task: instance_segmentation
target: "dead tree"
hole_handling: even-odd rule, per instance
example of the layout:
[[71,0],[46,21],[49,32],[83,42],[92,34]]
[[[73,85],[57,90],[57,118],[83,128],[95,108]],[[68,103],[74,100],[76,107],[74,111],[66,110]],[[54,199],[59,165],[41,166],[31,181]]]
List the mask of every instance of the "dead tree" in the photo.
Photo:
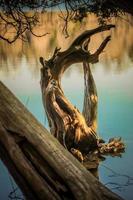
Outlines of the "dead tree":
[[[95,83],[91,71],[89,64],[98,62],[100,53],[101,53],[109,41],[111,36],[107,36],[96,51],[92,55],[88,50],[88,45],[90,41],[90,37],[95,34],[100,32],[109,30],[115,26],[113,25],[105,25],[92,30],[88,30],[84,32],[74,40],[68,49],[62,52],[57,47],[55,50],[53,56],[49,60],[45,60],[40,56],[40,61],[42,65],[41,74],[41,85],[43,101],[44,106],[47,116],[51,132],[70,152],[73,148],[85,154],[97,147],[97,143],[98,137],[96,131],[97,105],[98,98]],[[83,63],[84,73],[84,88],[85,86],[84,99],[83,114],[80,113],[78,109],[73,106],[65,96],[63,91],[61,87],[61,79],[64,72],[69,67],[75,63]]]
[[28,200],[42,200],[46,199],[57,200],[64,199],[75,200],[73,199],[82,200],[107,200],[109,199],[114,200],[118,200],[123,199],[112,192],[99,182],[90,172],[85,169],[81,163],[77,160],[59,143],[57,139],[50,134],[35,118],[17,98],[0,82],[0,155],[2,159],[6,165],[20,187],[22,191]]

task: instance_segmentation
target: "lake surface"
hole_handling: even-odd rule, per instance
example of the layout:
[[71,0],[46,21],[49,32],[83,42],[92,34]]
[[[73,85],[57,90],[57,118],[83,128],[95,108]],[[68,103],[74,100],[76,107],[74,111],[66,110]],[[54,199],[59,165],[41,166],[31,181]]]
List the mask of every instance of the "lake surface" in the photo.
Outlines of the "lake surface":
[[[91,66],[94,77],[97,87],[99,100],[98,111],[98,132],[107,142],[109,138],[116,137],[122,137],[125,143],[126,147],[125,153],[122,154],[122,157],[108,157],[99,167],[99,176],[102,183],[127,200],[133,200],[133,35],[133,28],[125,22],[118,21],[118,30],[111,33],[112,35],[112,40],[109,47],[106,48],[104,54],[96,65]],[[48,128],[47,122],[44,110],[42,105],[40,85],[40,65],[38,61],[38,57],[44,55],[49,56],[52,48],[59,43],[64,48],[70,43],[70,39],[64,44],[64,39],[59,39],[60,32],[49,38],[43,38],[43,46],[40,37],[37,44],[37,39],[31,38],[31,42],[26,44],[19,42],[11,46],[3,42],[0,43],[0,80],[19,98],[44,126]],[[62,85],[66,95],[72,103],[82,111],[83,99],[83,92],[84,90],[82,65],[77,64],[71,67],[66,71],[62,79]],[[10,192],[17,187],[3,163],[0,160],[0,199],[3,200],[11,199],[9,196]],[[92,40],[92,49],[104,38],[104,34],[102,34],[94,38],[95,44]],[[18,189],[15,194],[21,197],[21,193]],[[91,22],[93,22],[95,18],[91,18]],[[88,26],[85,24],[84,29]],[[119,33],[121,33],[121,37],[119,37]]]

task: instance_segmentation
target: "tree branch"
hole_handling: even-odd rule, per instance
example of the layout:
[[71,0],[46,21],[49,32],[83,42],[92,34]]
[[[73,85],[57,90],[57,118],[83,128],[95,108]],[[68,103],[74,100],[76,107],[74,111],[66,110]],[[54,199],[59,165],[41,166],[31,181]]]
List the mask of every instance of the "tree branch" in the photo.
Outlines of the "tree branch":
[[90,37],[95,34],[101,32],[108,30],[115,27],[114,25],[110,24],[108,25],[100,26],[97,28],[83,32],[80,36],[77,37],[67,50],[66,50],[62,52],[58,51],[61,49],[55,49],[54,55],[47,61],[47,67],[51,69],[52,67],[52,73],[53,77],[57,80],[61,75],[68,67],[74,63],[79,63],[85,61],[89,63],[94,63],[98,62],[98,58],[100,54],[106,46],[110,39],[110,36],[106,37],[105,39],[100,46],[96,51],[94,54],[90,54],[90,53],[88,50],[88,45],[90,41]]

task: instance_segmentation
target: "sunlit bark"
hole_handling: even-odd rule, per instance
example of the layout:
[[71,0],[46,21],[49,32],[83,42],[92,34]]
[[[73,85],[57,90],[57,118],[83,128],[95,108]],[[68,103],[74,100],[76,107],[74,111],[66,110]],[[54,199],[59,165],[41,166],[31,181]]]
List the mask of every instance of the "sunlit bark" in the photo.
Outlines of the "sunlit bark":
[[[101,53],[109,41],[111,36],[107,36],[103,41],[97,50],[92,54],[88,51],[88,45],[90,41],[91,36],[95,34],[100,32],[109,30],[115,26],[113,25],[104,25],[106,26],[101,26],[95,29],[85,31],[74,40],[68,49],[62,52],[56,48],[54,54],[50,59],[46,61],[41,56],[40,61],[42,65],[41,74],[41,85],[44,107],[46,111],[49,123],[51,133],[70,151],[72,149],[76,149],[85,154],[97,147],[97,140],[98,138],[96,132],[97,104],[97,93],[95,83],[90,68],[89,63],[94,63],[98,62],[100,53]],[[66,69],[74,63],[83,63],[84,71],[84,84],[85,88],[84,99],[83,116],[76,107],[73,106],[65,96],[63,91],[61,87],[61,79]]]

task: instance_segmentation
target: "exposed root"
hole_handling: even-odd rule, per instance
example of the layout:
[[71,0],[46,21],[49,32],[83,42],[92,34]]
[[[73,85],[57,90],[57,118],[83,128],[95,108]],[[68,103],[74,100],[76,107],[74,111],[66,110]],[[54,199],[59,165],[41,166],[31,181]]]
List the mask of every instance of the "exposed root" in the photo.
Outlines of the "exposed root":
[[125,148],[125,146],[121,138],[112,138],[110,139],[109,139],[108,143],[104,144],[106,143],[99,143],[99,140],[98,143],[98,148],[100,153],[106,155],[106,154],[110,154],[115,156],[116,154],[116,156],[123,152],[124,152]]
[[98,168],[99,165],[102,160],[103,162],[106,158],[104,157],[109,155],[113,157],[116,156],[122,157],[121,156],[125,149],[125,145],[122,140],[121,138],[112,138],[110,139],[109,139],[108,143],[104,143],[106,142],[102,139],[99,139],[97,140],[98,146],[96,149],[90,152],[86,155],[85,154],[83,155],[80,151],[76,149],[72,149],[71,151],[74,156],[81,162],[82,162],[85,167],[89,170]]

